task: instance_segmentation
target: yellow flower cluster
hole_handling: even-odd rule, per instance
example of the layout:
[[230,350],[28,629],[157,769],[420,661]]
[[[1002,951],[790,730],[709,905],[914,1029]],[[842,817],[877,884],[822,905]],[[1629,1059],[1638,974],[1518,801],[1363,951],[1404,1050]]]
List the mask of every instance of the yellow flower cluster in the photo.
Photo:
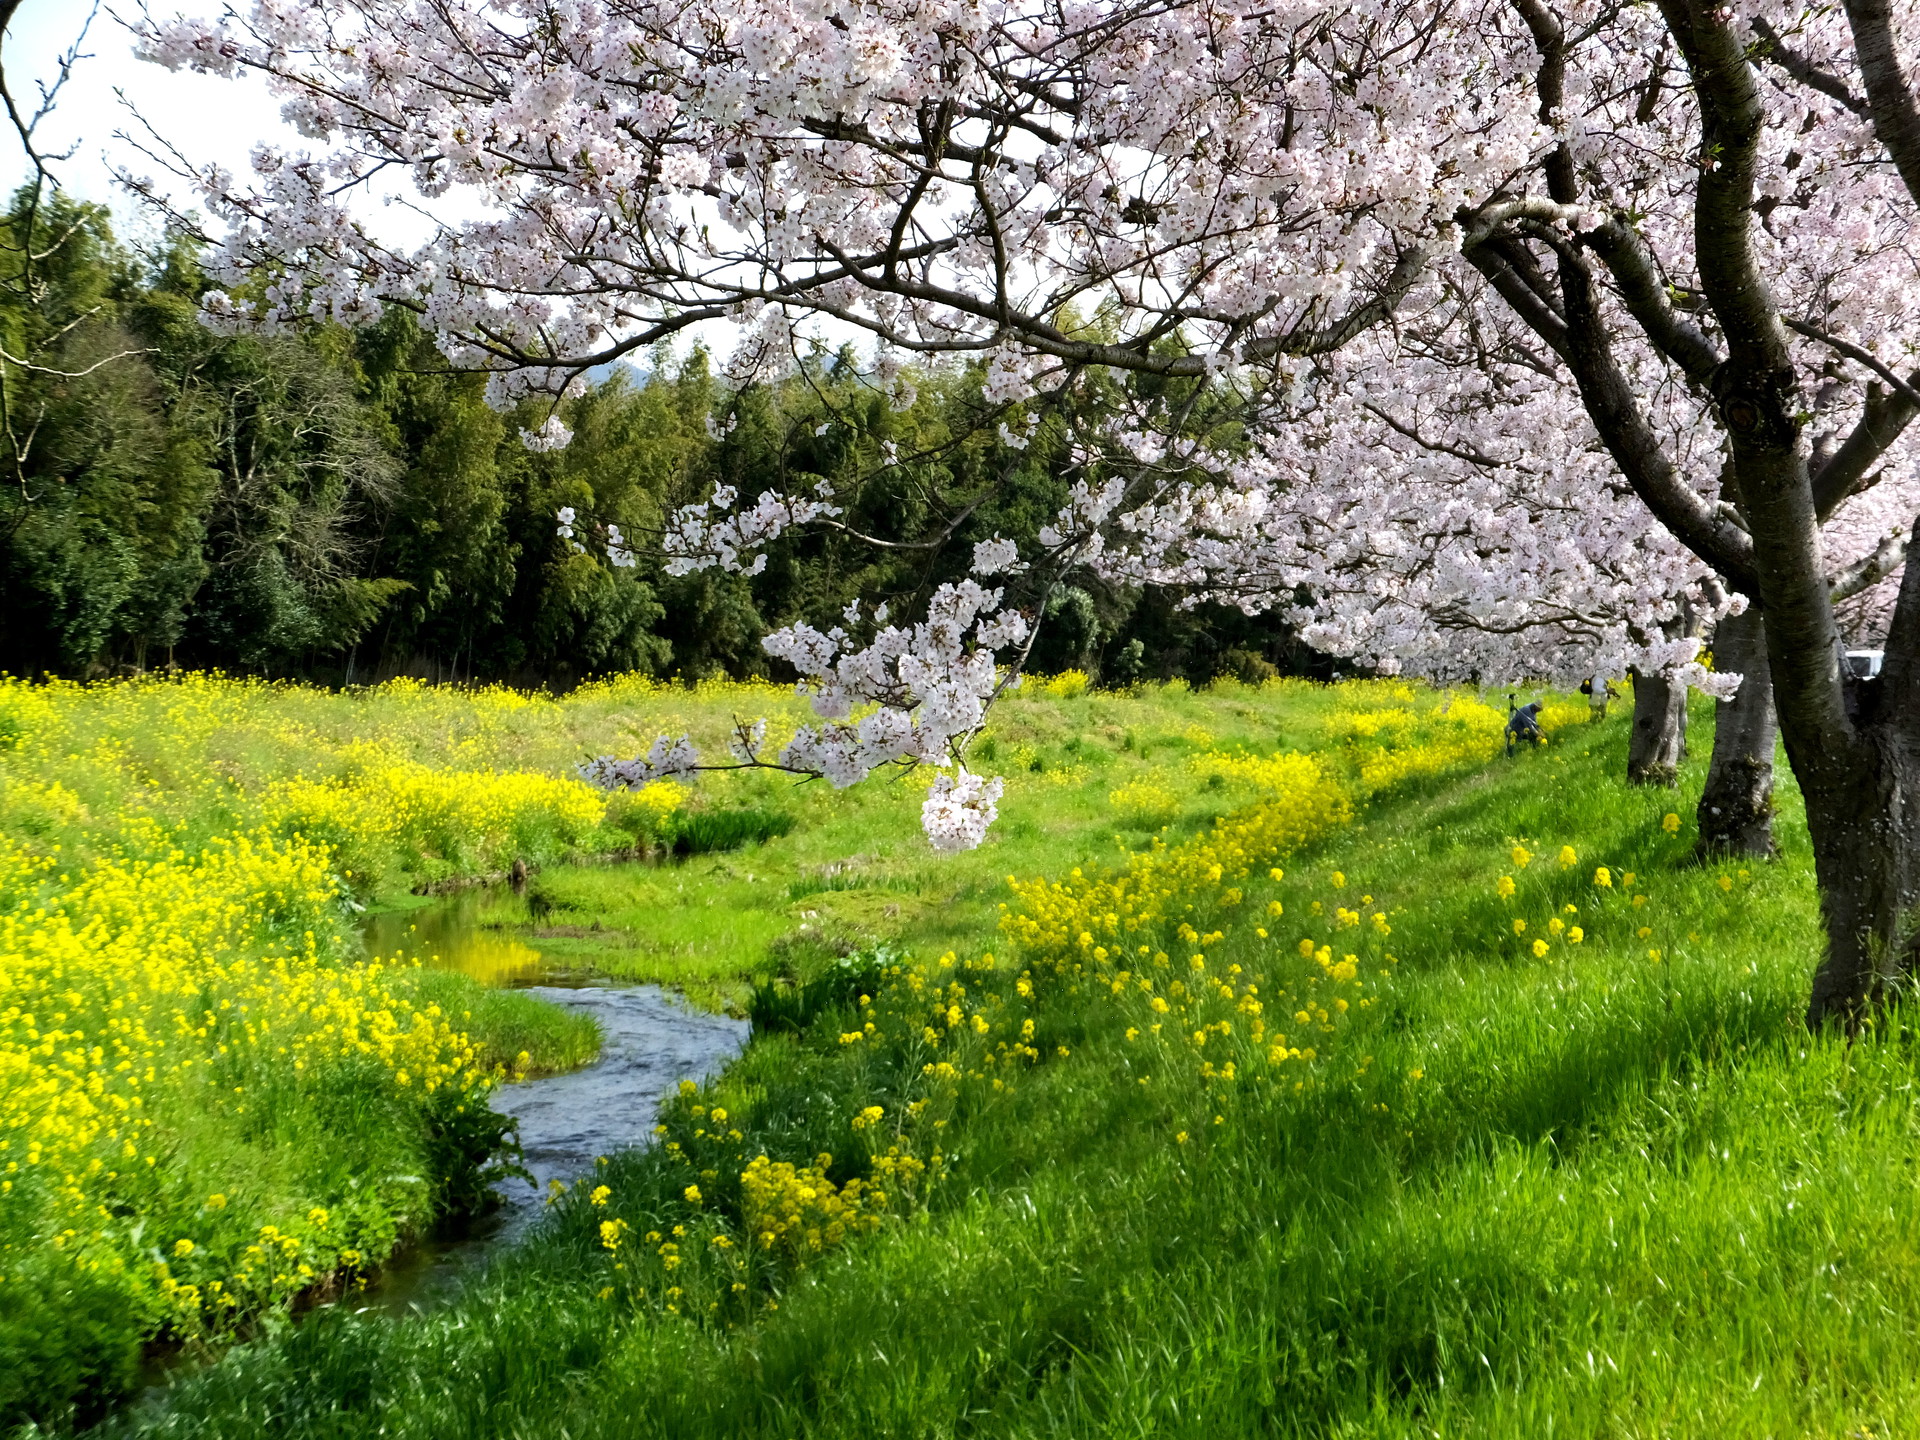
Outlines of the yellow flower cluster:
[[827,1176],[834,1158],[825,1152],[804,1168],[760,1155],[751,1161],[741,1175],[744,1222],[750,1243],[769,1251],[784,1251],[797,1258],[830,1248],[853,1236],[878,1228],[887,1202],[887,1194],[855,1177],[838,1186]]
[[541,832],[553,834],[563,843],[581,844],[602,824],[607,808],[602,793],[576,780],[523,772],[435,770],[364,745],[347,748],[345,774],[320,781],[296,778],[271,783],[260,799],[261,819],[276,832],[331,845],[350,869],[366,870],[395,854],[496,869],[534,848]]
[[[1547,917],[1530,927],[1528,919],[1517,915],[1507,922],[1506,933],[1519,942],[1520,952],[1545,960],[1561,945],[1581,945],[1590,938],[1593,923],[1624,913],[1637,939],[1644,940],[1652,934],[1651,927],[1639,923],[1639,912],[1649,904],[1649,896],[1638,888],[1640,877],[1632,870],[1617,870],[1607,865],[1596,866],[1584,885],[1570,874],[1580,865],[1579,855],[1571,845],[1562,845],[1557,856],[1561,879],[1550,878],[1553,872],[1539,873],[1536,903],[1545,901]],[[1494,893],[1501,902],[1514,902],[1519,890],[1513,875],[1501,874],[1494,881]],[[1513,842],[1506,855],[1516,868],[1525,869],[1536,856],[1523,843]],[[1576,893],[1580,904],[1566,897]],[[1569,881],[1580,889],[1569,889]]]
[[1074,698],[1085,694],[1090,686],[1090,678],[1086,671],[1071,668],[1052,676],[1024,676],[1025,685],[1034,693],[1058,699]]
[[614,793],[610,807],[620,810],[623,827],[656,838],[664,835],[669,818],[684,808],[688,792],[684,786],[670,781],[655,781],[636,790]]
[[1178,817],[1184,802],[1171,788],[1152,779],[1143,778],[1131,781],[1110,792],[1108,799],[1117,819],[1129,827],[1151,829],[1165,825]]
[[447,692],[402,680],[350,699],[295,687],[189,674],[176,679],[87,686],[57,682],[41,686],[0,678],[0,830],[48,853],[124,856],[162,854],[212,820],[216,834],[270,832],[330,845],[340,868],[362,880],[397,870],[439,876],[503,868],[517,855],[549,855],[588,846],[602,829],[608,806],[602,793],[574,778],[500,766],[499,756],[516,752],[529,728],[565,733],[555,703],[501,690]]
[[1212,831],[1171,847],[1157,840],[1149,850],[1134,853],[1119,872],[1088,878],[1076,869],[1066,881],[1008,879],[1017,903],[1003,915],[1002,928],[1026,953],[1055,960],[1189,914],[1195,907],[1238,903],[1241,895],[1235,884],[1303,844],[1323,836],[1351,820],[1352,806],[1344,790],[1313,757],[1280,754],[1264,760],[1220,757],[1218,762],[1260,788],[1261,801],[1217,821]]
[[792,686],[762,679],[733,680],[722,677],[707,678],[691,684],[631,672],[584,684],[569,692],[568,700],[595,703],[609,702],[620,708],[644,704],[651,710],[658,709],[658,701],[685,698],[700,700],[723,700],[745,711],[756,712],[791,704],[795,698]]
[[[50,1241],[78,1268],[141,1278],[141,1216],[163,1191],[213,1188],[193,1172],[193,1157],[176,1154],[183,1119],[210,1111],[228,1114],[243,1128],[249,1108],[347,1066],[393,1091],[428,1097],[448,1088],[477,1105],[485,1087],[467,1037],[433,1006],[417,1007],[404,980],[406,967],[337,963],[346,948],[331,857],[323,847],[268,836],[214,841],[202,854],[97,863],[73,875],[7,841],[0,846],[0,977],[0,1287],[25,1254]],[[299,1239],[326,1230],[326,1210],[300,1204],[224,1276],[207,1268],[221,1262],[184,1236],[152,1275],[173,1310],[223,1307],[300,1289],[313,1278],[312,1257],[295,1261]],[[206,1214],[227,1208],[221,1192],[199,1207]],[[192,1285],[174,1275],[184,1262],[196,1270]]]
[[[103,685],[0,681],[0,1305],[9,1284],[62,1285],[61,1269],[116,1287],[141,1328],[221,1326],[388,1253],[401,1228],[424,1217],[433,1182],[403,1160],[346,1196],[302,1190],[323,1169],[289,1156],[318,1137],[327,1104],[387,1115],[397,1158],[429,1126],[483,1124],[485,1077],[457,1020],[420,1000],[410,965],[363,962],[346,917],[347,887],[502,869],[514,859],[620,847],[663,825],[684,802],[682,788],[663,784],[612,799],[564,774],[598,705],[700,703],[699,692],[625,681],[558,701],[501,689],[456,691],[404,681],[346,695],[208,674]],[[727,701],[793,703],[784,687],[729,687]],[[531,752],[543,769],[514,769]]]
[[[1325,734],[1353,766],[1361,794],[1372,794],[1416,778],[1434,776],[1490,760],[1501,751],[1507,718],[1503,712],[1472,697],[1453,695],[1440,699],[1420,695],[1409,686],[1399,685],[1387,690],[1385,697],[1397,702],[1387,707],[1338,710],[1324,722]],[[1588,718],[1584,707],[1555,701],[1544,706],[1537,719],[1542,732],[1550,735]]]

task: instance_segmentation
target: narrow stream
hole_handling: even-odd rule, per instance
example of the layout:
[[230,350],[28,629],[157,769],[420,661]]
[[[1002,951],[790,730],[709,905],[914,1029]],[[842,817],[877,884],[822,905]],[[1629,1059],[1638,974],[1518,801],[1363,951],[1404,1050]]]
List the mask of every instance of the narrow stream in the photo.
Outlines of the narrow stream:
[[485,927],[479,918],[487,897],[469,890],[413,911],[368,916],[361,932],[371,954],[404,953],[594,1015],[604,1039],[598,1060],[580,1070],[498,1087],[490,1098],[494,1110],[517,1119],[526,1166],[535,1181],[504,1181],[500,1209],[419,1242],[397,1257],[363,1301],[400,1313],[425,1307],[445,1295],[465,1276],[520,1239],[543,1212],[550,1180],[569,1181],[594,1169],[597,1157],[649,1142],[661,1102],[682,1079],[701,1080],[716,1073],[742,1050],[749,1034],[749,1022],[696,1010],[660,987],[599,982],[548,964],[536,951],[502,930]]

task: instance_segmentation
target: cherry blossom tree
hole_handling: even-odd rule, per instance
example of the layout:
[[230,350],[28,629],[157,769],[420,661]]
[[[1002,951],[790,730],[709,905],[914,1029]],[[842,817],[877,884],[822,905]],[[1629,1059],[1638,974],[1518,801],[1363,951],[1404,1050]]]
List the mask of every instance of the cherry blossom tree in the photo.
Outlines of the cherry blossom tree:
[[[1810,1017],[1856,1023],[1912,970],[1915,839],[1902,797],[1911,779],[1920,582],[1908,571],[1888,639],[1888,672],[1870,691],[1850,697],[1833,595],[1850,583],[1829,564],[1820,525],[1872,481],[1914,414],[1919,394],[1897,373],[1913,324],[1912,249],[1920,155],[1902,156],[1907,131],[1920,138],[1920,113],[1901,73],[1888,6],[1765,14],[1667,0],[1632,23],[1659,27],[1635,53],[1653,57],[1636,89],[1632,67],[1572,85],[1582,45],[1544,8],[1518,6],[1539,49],[1539,103],[1568,133],[1539,161],[1537,193],[1464,254],[1574,373],[1594,426],[1638,494],[1686,546],[1761,605],[1776,711],[1807,805],[1828,932],[1828,954],[1814,985]],[[1621,356],[1642,346],[1707,397],[1729,461],[1710,503],[1648,424],[1649,391],[1635,384]],[[1894,534],[1858,563],[1864,569],[1888,566],[1903,542]],[[1579,88],[1580,133],[1565,119]],[[1618,42],[1604,48],[1609,66],[1625,58]]]
[[[1673,674],[1691,661],[1699,615],[1757,607],[1780,726],[1807,804],[1829,940],[1809,1016],[1856,1024],[1914,968],[1920,841],[1904,798],[1920,780],[1920,579],[1904,578],[1887,627],[1885,677],[1861,690],[1842,675],[1837,601],[1901,565],[1907,527],[1857,502],[1906,470],[1904,435],[1920,404],[1913,362],[1920,111],[1902,61],[1919,21],[1907,0],[1849,0],[1843,13],[1763,0],[1705,0],[1247,5],[1239,0],[751,0],[663,5],[646,0],[258,0],[219,19],[145,22],[141,44],[161,63],[267,74],[317,152],[257,155],[252,180],[204,174],[206,206],[225,227],[212,314],[266,324],[414,309],[454,362],[491,371],[498,398],[567,390],[587,370],[698,323],[741,324],[742,375],[789,352],[801,316],[827,315],[906,355],[985,354],[988,399],[1011,405],[1099,366],[1223,383],[1345,411],[1462,467],[1432,477],[1457,503],[1428,543],[1375,474],[1414,466],[1311,453],[1308,425],[1212,486],[1187,485],[1141,441],[1137,480],[1092,473],[1038,545],[1051,562],[1208,572],[1221,590],[1258,594],[1260,573],[1233,571],[1238,539],[1319,576],[1320,626],[1442,670],[1490,644],[1503,619],[1486,528],[1522,535],[1525,610]],[[1026,623],[978,583],[941,592],[923,623],[776,636],[816,690],[823,721],[778,762],[839,777],[960,750]],[[779,526],[830,519],[831,495],[717,500],[682,523],[689,563],[738,563]],[[406,251],[380,241],[355,196],[402,173],[431,207],[458,192],[474,214]],[[1437,350],[1419,321],[1447,305],[1515,351],[1498,370]],[[929,800],[930,819],[965,844],[991,809],[990,783],[962,775]],[[1369,566],[1384,590],[1352,590],[1338,562],[1296,558],[1362,534],[1409,563]],[[1520,467],[1557,517],[1498,501]],[[1838,549],[1822,530],[1849,517],[1869,531]],[[684,765],[669,743],[638,774]],[[1098,334],[1062,317],[1103,314]]]
[[[1699,808],[1703,852],[1771,853],[1770,791],[1775,732],[1758,612],[1658,524],[1607,455],[1563,369],[1544,362],[1510,326],[1441,290],[1430,309],[1403,303],[1391,339],[1379,332],[1353,345],[1310,386],[1269,397],[1255,452],[1238,460],[1201,456],[1200,479],[1172,487],[1122,517],[1132,533],[1182,537],[1145,557],[1123,546],[1107,550],[1107,568],[1136,583],[1172,584],[1258,610],[1277,608],[1321,649],[1441,681],[1636,674],[1629,781],[1671,784],[1684,732],[1684,684],[1690,682],[1722,698],[1713,762]],[[1822,537],[1844,578],[1836,600],[1888,573],[1920,497],[1909,445],[1889,449],[1873,486],[1841,505]],[[1698,472],[1722,467],[1718,436],[1702,397],[1670,392],[1657,416],[1664,446]],[[1718,672],[1705,674],[1694,656],[1710,631]],[[1151,435],[1134,446],[1164,452]]]

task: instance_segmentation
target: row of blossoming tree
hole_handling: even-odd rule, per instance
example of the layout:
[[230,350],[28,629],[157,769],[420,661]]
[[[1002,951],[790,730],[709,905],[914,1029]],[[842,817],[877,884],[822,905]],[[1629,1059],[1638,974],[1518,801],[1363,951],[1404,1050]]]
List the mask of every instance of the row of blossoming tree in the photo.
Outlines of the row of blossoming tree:
[[[1842,10],[1765,0],[1261,0],[256,0],[216,19],[145,22],[140,43],[162,64],[270,77],[313,153],[258,153],[251,178],[202,172],[204,202],[225,228],[213,314],[253,325],[413,309],[455,364],[489,370],[498,400],[569,389],[590,369],[699,324],[739,324],[738,372],[783,363],[808,316],[864,330],[892,357],[984,353],[1004,435],[1016,443],[1055,396],[1112,367],[1186,383],[1181,403],[1141,407],[1081,436],[1086,478],[1038,536],[978,546],[971,581],[939,588],[905,625],[859,607],[826,633],[798,625],[766,642],[810,680],[823,722],[774,755],[743,725],[735,763],[771,763],[845,783],[900,762],[948,765],[926,808],[936,845],[978,843],[997,787],[955,763],[1031,639],[1032,605],[1072,567],[1281,610],[1323,648],[1434,677],[1636,670],[1651,680],[1757,694],[1764,677],[1807,808],[1829,937],[1809,1016],[1857,1024],[1914,969],[1920,861],[1920,581],[1899,580],[1911,507],[1920,107],[1907,76],[1920,15],[1908,0],[1848,0]],[[663,537],[675,565],[749,568],[783,530],[839,521],[830,492],[712,495]],[[441,220],[423,245],[383,244],[357,198],[403,173]],[[1856,694],[1845,675],[1839,615],[1844,604],[1877,604],[1886,628],[1884,674]],[[617,781],[687,772],[701,759],[666,738],[643,760],[605,767]],[[1196,407],[1232,404],[1239,425],[1192,424]],[[1719,673],[1698,667],[1700,638],[1718,624]],[[557,419],[527,441],[564,444]]]

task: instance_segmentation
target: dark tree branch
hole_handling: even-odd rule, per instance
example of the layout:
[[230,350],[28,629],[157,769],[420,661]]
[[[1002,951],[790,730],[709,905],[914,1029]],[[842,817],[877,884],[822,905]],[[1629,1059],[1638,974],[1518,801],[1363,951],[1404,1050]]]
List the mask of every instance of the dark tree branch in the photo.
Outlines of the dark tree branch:
[[1765,44],[1762,55],[1773,60],[1794,79],[1836,101],[1849,111],[1864,118],[1869,114],[1867,102],[1855,94],[1842,78],[1818,67],[1788,46],[1769,21],[1763,17],[1756,17],[1752,22],[1752,30]]
[[[1536,87],[1540,98],[1538,116],[1543,123],[1553,125],[1564,100],[1566,60],[1566,41],[1563,27],[1543,0],[1510,0],[1529,29],[1541,57],[1541,64],[1536,77]],[[1559,143],[1547,156],[1544,166],[1551,198],[1562,205],[1571,205],[1577,200],[1579,191],[1577,177],[1571,154],[1564,143]]]
[[1688,65],[1700,110],[1703,163],[1696,193],[1693,243],[1702,286],[1725,340],[1728,358],[1714,377],[1715,400],[1730,442],[1742,507],[1752,531],[1757,590],[1750,590],[1728,571],[1736,586],[1761,601],[1777,708],[1803,784],[1821,785],[1849,765],[1857,735],[1846,710],[1837,659],[1842,644],[1825,569],[1799,413],[1798,383],[1786,327],[1753,247],[1754,195],[1766,119],[1753,59],[1717,0],[1660,0],[1661,10]]
[[1832,600],[1837,603],[1860,593],[1888,577],[1904,563],[1907,555],[1909,540],[1905,531],[1897,531],[1885,538],[1873,552],[1829,578],[1829,587]]
[[1808,322],[1791,317],[1782,317],[1782,323],[1789,329],[1826,346],[1841,355],[1872,370],[1896,393],[1913,405],[1920,406],[1920,392],[1865,349]]
[[1489,282],[1521,320],[1565,362],[1571,362],[1570,339],[1565,318],[1548,305],[1515,269],[1502,244],[1490,240],[1465,251],[1466,258]]
[[1723,357],[1694,322],[1671,305],[1666,284],[1638,233],[1617,217],[1580,237],[1605,261],[1627,307],[1655,347],[1696,383],[1707,384]]
[[1903,387],[1903,392],[1889,392],[1873,385],[1869,391],[1861,418],[1838,448],[1825,461],[1811,476],[1816,516],[1824,523],[1843,502],[1864,488],[1867,474],[1920,412],[1910,387]]
[[1888,151],[1910,195],[1920,202],[1920,109],[1900,65],[1891,12],[1891,0],[1843,0],[1852,32],[1875,134]]

